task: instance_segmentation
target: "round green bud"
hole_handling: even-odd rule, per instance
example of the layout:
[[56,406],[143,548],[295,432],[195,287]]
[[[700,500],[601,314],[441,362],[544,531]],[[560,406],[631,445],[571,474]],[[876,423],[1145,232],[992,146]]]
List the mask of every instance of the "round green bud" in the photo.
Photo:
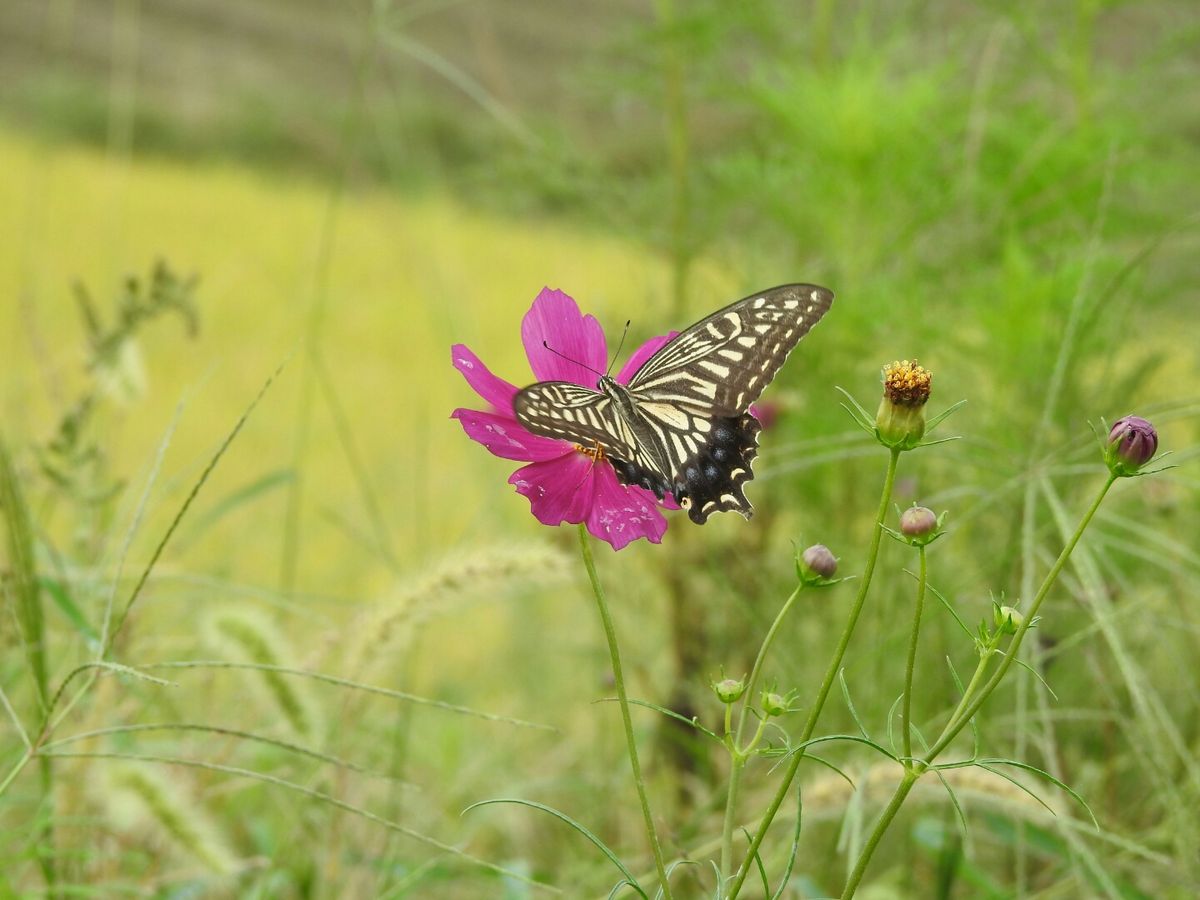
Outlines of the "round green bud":
[[1005,633],[1013,634],[1021,627],[1025,620],[1024,614],[1012,607],[995,605],[994,610],[994,625]]
[[775,692],[768,691],[764,691],[761,700],[762,709],[768,717],[774,717],[781,716],[790,711],[790,707],[788,698]]
[[727,704],[732,704],[742,697],[746,688],[745,679],[726,678],[712,684],[713,691],[721,702]]

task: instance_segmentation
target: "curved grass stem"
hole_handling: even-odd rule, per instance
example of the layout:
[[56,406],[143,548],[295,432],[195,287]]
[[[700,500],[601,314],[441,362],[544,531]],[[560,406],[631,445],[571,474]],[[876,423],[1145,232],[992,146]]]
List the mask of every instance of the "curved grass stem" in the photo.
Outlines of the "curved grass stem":
[[673,900],[661,847],[646,791],[638,755],[636,740],[633,728],[615,629],[608,607],[603,589],[598,578],[585,525],[581,523],[579,527],[581,554],[590,580],[608,645],[614,680],[623,722],[631,768],[643,815],[647,836],[655,862],[655,867],[665,900]]

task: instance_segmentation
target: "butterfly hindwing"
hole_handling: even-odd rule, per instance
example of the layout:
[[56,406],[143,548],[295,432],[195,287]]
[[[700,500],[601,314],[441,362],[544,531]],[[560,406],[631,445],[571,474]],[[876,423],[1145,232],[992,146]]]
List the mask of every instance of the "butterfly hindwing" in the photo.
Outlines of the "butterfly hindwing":
[[816,285],[798,284],[778,287],[749,296],[714,313],[674,337],[649,358],[624,386],[604,375],[595,391],[569,382],[539,382],[516,393],[513,413],[533,433],[571,441],[586,449],[599,447],[622,482],[651,490],[661,499],[670,492],[697,524],[703,524],[712,512],[733,510],[749,518],[753,509],[744,494],[744,484],[752,479],[760,424],[747,410],[774,377],[793,348],[831,306],[833,293]]

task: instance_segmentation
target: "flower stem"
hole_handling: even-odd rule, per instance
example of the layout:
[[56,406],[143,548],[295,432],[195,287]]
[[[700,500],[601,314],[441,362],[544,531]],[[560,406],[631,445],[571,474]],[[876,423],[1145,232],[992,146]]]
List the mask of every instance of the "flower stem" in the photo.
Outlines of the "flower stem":
[[647,835],[655,862],[655,867],[665,900],[673,900],[661,847],[647,797],[639,760],[625,685],[615,629],[601,585],[598,578],[585,525],[581,523],[579,527],[581,554],[591,583],[607,641],[614,680],[623,721],[631,767],[644,819]]
[[888,805],[881,815],[880,819],[863,848],[841,896],[842,900],[853,897],[864,874],[869,861],[889,825],[898,812],[904,801],[922,773],[915,768],[907,771],[894,793]]
[[1026,613],[998,667],[974,698],[965,697],[960,701],[958,715],[953,716],[927,755],[927,760],[931,761],[949,744],[974,716],[998,685],[1017,657],[1018,651],[1027,632],[1033,624],[1039,609],[1083,534],[1118,476],[1110,474],[1073,534],[1045,578]]
[[731,767],[724,821],[720,871],[723,879],[729,871],[732,860],[732,841],[736,812],[736,804],[740,780],[750,748],[742,747],[742,741],[749,710],[756,696],[764,661],[782,622],[790,610],[804,586],[802,581],[784,603],[763,640],[753,665],[743,698],[737,726],[730,745]]
[[911,705],[913,677],[927,582],[927,560],[926,547],[922,545],[919,549],[919,571],[917,592],[906,666],[902,708],[902,729],[903,762],[906,768],[910,767],[912,759],[911,740]]
[[970,683],[939,737],[924,758],[914,763],[897,788],[862,850],[842,894],[843,900],[852,897],[863,877],[875,850],[916,781],[971,720],[995,690],[1016,658],[1023,638],[1033,623],[1040,607],[1117,477],[1111,473],[1042,583],[998,666],[981,688],[976,689],[991,658],[991,651],[984,654]]
[[[797,743],[802,745],[811,738],[838,671],[865,602],[876,565],[883,531],[883,523],[891,498],[901,448],[891,448],[885,479],[864,571],[854,603],[820,688],[810,710],[803,732]],[[767,831],[784,800],[804,755],[803,749],[793,752],[782,782],[761,821],[728,895],[728,900],[735,900],[750,870]]]

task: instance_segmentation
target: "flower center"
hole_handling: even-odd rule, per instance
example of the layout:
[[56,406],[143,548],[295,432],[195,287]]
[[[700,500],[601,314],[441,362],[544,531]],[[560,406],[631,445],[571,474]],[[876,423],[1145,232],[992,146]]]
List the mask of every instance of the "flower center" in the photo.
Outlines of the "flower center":
[[591,447],[586,447],[580,444],[575,444],[575,449],[580,452],[590,457],[595,461],[600,461],[606,458],[602,447],[597,442]]

